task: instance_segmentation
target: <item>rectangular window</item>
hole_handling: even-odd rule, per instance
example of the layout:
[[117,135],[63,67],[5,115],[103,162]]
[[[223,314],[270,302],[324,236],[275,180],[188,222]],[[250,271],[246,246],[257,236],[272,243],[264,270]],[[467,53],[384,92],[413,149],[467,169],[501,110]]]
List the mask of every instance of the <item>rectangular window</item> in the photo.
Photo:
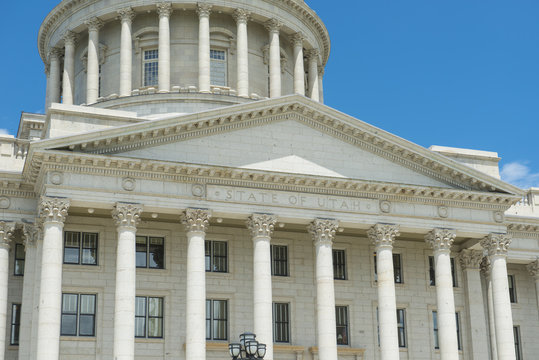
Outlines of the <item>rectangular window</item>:
[[[393,254],[394,279],[395,283],[403,283],[403,273],[402,268],[401,255],[399,254]],[[376,252],[374,255],[374,273],[375,281],[377,281],[377,271]]]
[[349,340],[348,333],[349,335],[348,324],[348,306],[336,306],[336,322],[337,344],[340,345],[349,345]]
[[333,261],[334,275],[334,279],[339,280],[346,280],[346,261],[345,250],[333,250]]
[[227,65],[226,52],[222,50],[216,50],[212,49],[210,52],[210,78],[211,84],[217,86],[227,86]]
[[164,241],[165,241],[163,237],[136,236],[136,264],[137,268],[164,269]]
[[288,269],[288,250],[287,246],[275,245],[271,245],[271,253],[272,275],[275,276],[282,276],[284,277],[289,276]]
[[14,275],[19,276],[23,276],[24,274],[25,262],[25,249],[24,245],[20,244],[16,244],[15,247],[14,271]]
[[[435,349],[439,349],[438,325],[437,312],[437,311],[433,311],[432,313],[433,319],[433,327],[434,341],[434,345]],[[461,334],[460,329],[460,318],[459,313],[455,313],[456,321],[457,338],[458,344],[458,350],[462,350]]]
[[135,337],[142,338],[163,338],[163,312],[163,298],[157,297],[136,297],[135,318]]
[[[434,286],[436,285],[435,278],[435,269],[434,258],[433,256],[429,256],[429,274],[430,280],[429,284],[430,286]],[[455,268],[455,259],[451,257],[450,261],[451,265],[451,271],[452,277],[453,287],[457,287],[457,278]]]
[[228,255],[227,242],[215,241],[211,241],[207,240],[205,243],[205,262],[206,272],[217,272],[224,273],[228,272],[228,263],[227,259]]
[[96,295],[78,294],[62,294],[61,336],[86,336],[90,337],[95,336],[95,326],[96,304]]
[[21,304],[12,304],[11,323],[10,345],[19,345],[20,320],[21,314]]
[[513,328],[514,336],[514,340],[515,350],[516,360],[522,360],[522,350],[521,345],[520,330],[519,326],[514,326]]
[[154,86],[158,85],[158,58],[159,56],[157,48],[152,50],[148,50],[144,51],[143,70],[144,86]]
[[64,234],[64,264],[97,265],[98,261],[97,251],[98,249],[98,233],[90,233],[66,231]]
[[406,334],[405,309],[397,309],[397,317],[398,335],[398,339],[399,347],[404,348],[407,346],[406,341]]
[[228,305],[227,300],[214,300],[206,299],[206,340],[228,340]]
[[289,303],[274,303],[273,306],[274,335],[274,342],[281,343],[290,343],[290,331],[289,324],[290,326],[289,307]]
[[508,275],[508,285],[510,298],[510,302],[513,303],[517,303],[517,296],[516,292],[515,279],[514,275]]

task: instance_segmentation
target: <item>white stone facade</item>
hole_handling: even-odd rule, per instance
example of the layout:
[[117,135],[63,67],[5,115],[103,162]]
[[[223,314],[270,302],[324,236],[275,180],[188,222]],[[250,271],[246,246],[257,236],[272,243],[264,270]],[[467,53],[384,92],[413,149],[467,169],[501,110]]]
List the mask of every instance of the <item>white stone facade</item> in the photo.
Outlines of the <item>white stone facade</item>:
[[[500,360],[533,359],[538,352],[539,314],[539,191],[531,188],[527,193],[500,180],[497,153],[441,147],[423,148],[323,105],[323,69],[329,55],[329,38],[322,22],[302,0],[170,1],[143,1],[64,0],[46,18],[39,33],[39,49],[48,70],[47,114],[23,114],[17,137],[0,137],[0,319],[2,323],[0,359],[122,359],[227,359],[227,345],[244,332],[253,330],[267,347],[266,360],[396,360]],[[225,86],[212,84],[215,73],[226,59]],[[159,49],[159,58],[142,59],[145,50]],[[157,83],[144,87],[144,75]]]

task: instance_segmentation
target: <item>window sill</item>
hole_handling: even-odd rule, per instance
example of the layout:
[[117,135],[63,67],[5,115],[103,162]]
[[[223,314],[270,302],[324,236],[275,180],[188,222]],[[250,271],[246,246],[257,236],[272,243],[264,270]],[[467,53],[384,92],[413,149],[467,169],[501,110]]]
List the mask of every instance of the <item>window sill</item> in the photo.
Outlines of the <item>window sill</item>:
[[135,338],[135,343],[164,343],[166,339],[162,338]]
[[156,276],[166,275],[170,275],[170,269],[166,268],[162,269],[152,268],[136,268],[137,275],[141,275],[152,276],[152,275]]
[[72,336],[61,336],[60,339],[60,341],[67,341],[86,342],[96,342],[96,337],[90,337]]
[[75,272],[75,271],[92,272],[103,272],[103,266],[101,265],[90,265],[70,264],[63,264],[63,269]]

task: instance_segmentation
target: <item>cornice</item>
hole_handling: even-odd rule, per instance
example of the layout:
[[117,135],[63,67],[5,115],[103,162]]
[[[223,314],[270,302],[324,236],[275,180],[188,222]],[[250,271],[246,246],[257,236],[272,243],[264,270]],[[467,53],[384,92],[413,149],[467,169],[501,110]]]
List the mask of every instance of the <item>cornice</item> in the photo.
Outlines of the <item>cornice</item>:
[[512,235],[514,239],[515,238],[539,238],[539,218],[530,218],[514,216],[507,216],[506,221],[508,234]]
[[16,174],[0,173],[0,196],[12,197],[19,198],[35,198],[36,196],[32,186],[26,183],[23,178],[21,174]]

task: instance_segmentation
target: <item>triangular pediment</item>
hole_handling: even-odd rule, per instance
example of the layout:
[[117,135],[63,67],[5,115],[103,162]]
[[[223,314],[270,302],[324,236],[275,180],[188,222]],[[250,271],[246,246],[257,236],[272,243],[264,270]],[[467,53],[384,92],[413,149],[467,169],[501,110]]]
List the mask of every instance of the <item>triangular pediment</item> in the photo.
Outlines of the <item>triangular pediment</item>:
[[30,152],[48,149],[68,150],[73,152],[156,161],[197,164],[235,168],[381,182],[513,194],[520,194],[520,189],[363,122],[301,96],[295,95],[228,107],[200,113],[167,118],[90,133],[38,142],[31,147]]

